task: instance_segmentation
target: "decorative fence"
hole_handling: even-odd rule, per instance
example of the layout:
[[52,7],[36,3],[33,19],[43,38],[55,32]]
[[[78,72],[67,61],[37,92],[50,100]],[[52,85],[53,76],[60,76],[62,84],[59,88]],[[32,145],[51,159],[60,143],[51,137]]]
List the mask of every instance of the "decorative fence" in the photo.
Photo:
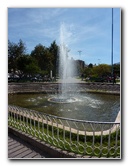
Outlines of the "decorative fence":
[[39,139],[49,143],[50,144],[65,150],[79,154],[92,156],[103,157],[120,157],[120,123],[112,122],[96,122],[64,118],[46,114],[32,110],[15,106],[10,106],[9,104],[8,109],[8,125],[19,130],[38,138]]

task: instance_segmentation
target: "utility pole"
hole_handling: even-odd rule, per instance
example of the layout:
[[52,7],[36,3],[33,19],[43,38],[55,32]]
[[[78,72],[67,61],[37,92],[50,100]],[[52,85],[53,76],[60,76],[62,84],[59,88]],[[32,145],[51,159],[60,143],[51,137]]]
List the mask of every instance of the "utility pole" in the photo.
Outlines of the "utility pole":
[[112,9],[112,36],[111,40],[112,38],[111,45],[111,61],[112,69],[111,73],[113,80],[113,85],[114,83],[114,77],[113,73],[114,75],[113,70],[113,7]]
[[81,52],[83,51],[79,50],[78,53],[79,51],[79,56],[81,56]]

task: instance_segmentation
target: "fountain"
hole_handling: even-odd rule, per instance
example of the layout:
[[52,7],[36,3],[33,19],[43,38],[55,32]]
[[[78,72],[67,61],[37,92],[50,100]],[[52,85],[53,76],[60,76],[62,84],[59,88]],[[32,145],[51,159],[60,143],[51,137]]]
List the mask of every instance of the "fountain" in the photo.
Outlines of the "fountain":
[[[49,92],[49,86],[47,87],[45,83],[44,90],[46,93],[42,94],[42,92],[39,94],[24,94],[16,95],[18,94],[9,95],[9,104],[17,105],[23,107],[31,109],[48,114],[57,116],[82,120],[96,121],[107,122],[114,122],[120,109],[120,96],[100,94],[89,93],[85,93],[86,89],[84,83],[84,88],[75,82],[73,77],[77,74],[75,70],[76,69],[74,61],[68,57],[68,51],[69,51],[66,44],[64,43],[68,43],[67,34],[64,24],[62,24],[60,30],[60,43],[59,56],[60,54],[59,61],[59,72],[60,84],[57,84],[57,90],[53,88],[52,87],[53,92]],[[37,86],[41,86],[41,91],[42,89],[42,85],[40,84]],[[79,92],[81,91],[82,93]]]
[[[59,78],[61,79],[61,83],[59,87],[59,90],[61,93],[53,97],[48,99],[48,101],[58,103],[69,103],[76,102],[77,100],[76,98],[71,96],[72,95],[68,93],[69,91],[69,82],[72,82],[73,78],[74,74],[75,76],[74,70],[75,72],[74,68],[75,70],[75,64],[73,60],[69,60],[68,58],[68,54],[69,50],[65,43],[66,43],[67,38],[67,34],[66,29],[63,23],[60,28],[60,40],[59,57]],[[73,86],[72,87],[73,89]]]

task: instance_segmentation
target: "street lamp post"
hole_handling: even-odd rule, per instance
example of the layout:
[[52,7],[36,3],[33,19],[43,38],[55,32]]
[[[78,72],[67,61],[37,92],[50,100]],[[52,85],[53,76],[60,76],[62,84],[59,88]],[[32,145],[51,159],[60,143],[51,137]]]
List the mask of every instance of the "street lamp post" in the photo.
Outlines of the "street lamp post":
[[114,85],[114,80],[113,75],[114,71],[113,73],[113,7],[112,9],[112,36],[111,40],[112,38],[111,45],[111,63],[112,67],[111,71],[112,69],[111,74],[113,79],[113,83]]
[[79,56],[81,56],[81,52],[83,51],[79,50],[78,53],[79,51]]

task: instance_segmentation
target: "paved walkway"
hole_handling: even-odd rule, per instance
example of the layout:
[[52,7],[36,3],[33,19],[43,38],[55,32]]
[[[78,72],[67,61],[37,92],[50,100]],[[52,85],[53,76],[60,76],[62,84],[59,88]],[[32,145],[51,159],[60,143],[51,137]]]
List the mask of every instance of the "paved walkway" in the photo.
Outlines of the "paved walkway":
[[73,78],[75,77],[72,78],[68,77],[67,79],[63,81],[62,79],[59,79],[58,78],[57,83],[63,83],[61,82],[66,83],[85,83],[85,81],[80,80],[82,79]]
[[33,147],[29,144],[25,142],[19,138],[14,135],[10,133],[9,132],[8,139],[8,158],[11,159],[16,158],[14,159],[25,158],[29,158],[27,159],[34,158],[50,158],[50,156],[48,154],[44,153],[38,149],[37,149],[34,147]]
[[[82,80],[81,78],[69,77],[67,79],[63,81],[62,79],[58,79],[57,82],[58,83],[81,83],[85,84],[88,83],[94,83],[94,82],[87,82],[86,83],[85,79]],[[113,86],[113,84],[114,83],[103,82],[105,84],[112,84]],[[98,83],[96,84],[101,83],[103,83],[101,82],[95,82],[95,83]],[[120,82],[118,82],[115,84],[114,85],[118,84],[120,84]]]

